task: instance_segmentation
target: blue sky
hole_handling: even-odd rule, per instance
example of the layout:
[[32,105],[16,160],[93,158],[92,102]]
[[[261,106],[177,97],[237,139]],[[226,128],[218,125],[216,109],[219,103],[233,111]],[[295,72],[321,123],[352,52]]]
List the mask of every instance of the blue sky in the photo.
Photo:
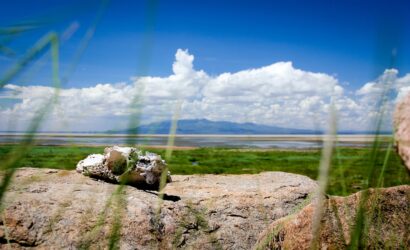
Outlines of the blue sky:
[[[173,74],[172,66],[177,49],[187,49],[189,54],[195,56],[194,69],[205,71],[207,75],[216,77],[226,72],[232,73],[252,69],[256,69],[279,62],[292,62],[293,67],[307,72],[323,73],[335,77],[347,95],[352,95],[368,82],[375,81],[386,69],[393,68],[398,70],[397,77],[402,77],[410,71],[409,26],[410,1],[399,0],[381,1],[197,1],[131,1],[120,0],[109,2],[103,10],[94,34],[65,87],[70,88],[93,87],[100,83],[130,82],[133,76],[166,77]],[[36,28],[20,35],[9,42],[0,41],[16,53],[12,58],[0,53],[0,74],[4,73],[31,46],[48,31],[53,30],[62,36],[64,32],[72,34],[63,39],[60,50],[60,63],[62,76],[73,63],[73,57],[104,4],[100,1],[54,1],[17,1],[3,2],[0,11],[0,24],[4,27],[21,23],[38,22]],[[13,79],[10,84],[29,86],[38,85],[50,85],[51,79],[50,64],[47,55],[32,64],[34,68]]]
[[[406,1],[156,1],[130,1],[121,0],[109,2],[95,33],[70,82],[74,86],[92,85],[97,83],[124,81],[137,73],[163,76],[171,73],[170,65],[173,60],[173,55],[178,48],[188,48],[196,57],[196,67],[212,74],[235,71],[262,66],[278,61],[292,61],[297,68],[337,75],[340,80],[356,86],[373,79],[392,63],[390,57],[392,49],[397,49],[397,57],[394,66],[402,72],[410,72],[410,49],[404,45],[410,42],[410,36],[408,31],[410,19],[406,14],[410,12],[410,3]],[[21,54],[49,29],[62,32],[73,22],[78,22],[80,27],[61,49],[61,62],[64,66],[73,62],[71,57],[88,27],[97,14],[101,1],[91,1],[85,6],[79,1],[8,1],[2,4],[0,22],[4,25],[11,25],[27,20],[45,20],[50,22],[16,40],[13,48]],[[46,71],[29,80],[39,83],[50,78]],[[8,65],[3,59],[0,68],[3,72]],[[141,61],[149,63],[149,67],[141,69]],[[149,59],[141,59],[142,53],[148,53]],[[143,44],[146,39],[153,42],[148,46]],[[152,13],[152,17],[147,17],[148,10]],[[142,52],[147,48],[149,52]]]

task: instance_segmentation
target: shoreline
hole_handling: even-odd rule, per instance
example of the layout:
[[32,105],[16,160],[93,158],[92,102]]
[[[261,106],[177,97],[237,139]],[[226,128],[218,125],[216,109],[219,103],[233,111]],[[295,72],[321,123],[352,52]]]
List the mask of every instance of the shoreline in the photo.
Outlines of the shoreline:
[[[152,145],[141,145],[137,144],[133,145],[125,144],[110,144],[108,143],[103,145],[99,144],[84,144],[78,143],[68,144],[38,144],[34,143],[33,146],[36,147],[79,147],[98,148],[102,148],[111,146],[115,145],[124,147],[129,146],[135,147],[143,149],[166,149],[170,148],[173,150],[184,150],[209,149],[213,148],[223,150],[232,151],[253,152],[251,151],[260,152],[278,151],[285,152],[305,152],[318,151],[322,150],[322,147],[271,147],[267,148],[255,147],[236,147],[227,145],[221,146],[207,146],[203,147],[197,146],[184,146]],[[364,145],[359,143],[356,145],[340,145],[337,147],[346,148],[357,149],[361,149],[368,148],[372,144],[368,144]],[[12,143],[14,142],[6,143],[0,143],[0,147],[5,146],[17,146],[21,143]]]
[[[312,142],[325,141],[334,137],[336,137],[339,142],[366,142],[373,141],[377,135],[380,140],[389,140],[393,138],[393,136],[384,134],[380,135],[370,134],[343,134],[332,136],[325,134],[318,135],[314,134],[288,134],[244,135],[220,134],[177,134],[173,135],[165,134],[97,134],[85,133],[81,134],[71,133],[35,133],[36,137],[51,138],[167,138],[171,137],[178,138],[200,138],[198,139],[207,138],[219,138],[232,139],[266,141],[303,141]],[[32,134],[20,133],[0,133],[0,138],[8,137],[19,138]]]

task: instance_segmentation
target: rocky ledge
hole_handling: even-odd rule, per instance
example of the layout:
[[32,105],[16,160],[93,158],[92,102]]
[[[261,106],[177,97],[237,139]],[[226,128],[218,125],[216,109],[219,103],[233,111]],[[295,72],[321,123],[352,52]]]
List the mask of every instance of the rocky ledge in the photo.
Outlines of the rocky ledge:
[[[280,219],[272,223],[261,235],[259,240],[253,249],[410,249],[410,185],[403,185],[395,187],[365,190],[346,197],[327,197],[321,207],[321,215],[317,216],[317,205],[314,201],[297,213]],[[312,233],[314,226],[314,218],[320,218],[320,223],[318,224],[316,234]]]
[[312,180],[304,176],[280,172],[267,172],[255,175],[201,175],[185,176],[173,175],[173,182],[169,183],[164,190],[164,199],[161,203],[157,192],[140,190],[130,186],[122,186],[92,179],[72,171],[27,168],[18,170],[4,200],[0,222],[0,248],[10,248],[23,249],[33,247],[47,249],[73,249],[84,248],[103,249],[116,245],[123,249],[249,249],[253,247],[261,233],[274,221],[296,212],[308,204],[317,184]]

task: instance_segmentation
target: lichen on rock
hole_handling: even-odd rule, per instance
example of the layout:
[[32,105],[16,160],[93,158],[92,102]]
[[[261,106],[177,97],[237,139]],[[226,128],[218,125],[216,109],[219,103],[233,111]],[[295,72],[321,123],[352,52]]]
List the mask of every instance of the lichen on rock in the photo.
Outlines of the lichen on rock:
[[167,170],[167,183],[171,182],[171,178],[170,173],[167,169],[167,165],[160,155],[148,152],[144,153],[136,148],[130,147],[125,147],[113,146],[104,149],[104,155],[100,154],[93,154],[88,156],[77,164],[76,171],[90,177],[114,183],[126,183],[138,187],[150,189],[159,189],[160,179],[163,172]]

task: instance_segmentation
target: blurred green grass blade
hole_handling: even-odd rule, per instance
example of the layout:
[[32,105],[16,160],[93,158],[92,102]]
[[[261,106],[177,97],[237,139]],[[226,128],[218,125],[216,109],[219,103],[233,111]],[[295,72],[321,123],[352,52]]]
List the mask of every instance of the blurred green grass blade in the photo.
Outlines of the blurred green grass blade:
[[[377,187],[378,181],[381,178],[376,178],[376,176],[378,165],[378,157],[380,153],[382,146],[382,142],[380,138],[380,133],[382,126],[386,113],[389,96],[389,93],[393,85],[394,79],[388,79],[383,82],[382,88],[382,92],[377,103],[376,107],[377,113],[376,122],[375,137],[373,145],[372,145],[367,176],[366,189],[362,193],[359,200],[357,213],[355,222],[352,226],[353,228],[350,236],[351,240],[351,244],[349,245],[349,249],[354,249],[361,248],[363,244],[363,236],[367,232],[363,232],[366,228],[365,222],[366,218],[366,211],[365,205],[368,198],[369,194],[368,188],[373,187]],[[389,157],[384,158],[387,165],[388,158]],[[389,154],[390,150],[389,149],[386,156]]]
[[[52,48],[54,44],[58,43],[58,38],[56,32],[50,32],[38,40],[35,45],[29,49],[25,55],[15,64],[10,68],[0,80],[0,88],[3,88],[5,84],[6,84],[12,79],[22,72],[29,63],[31,62],[46,49],[50,43]],[[55,66],[53,62],[53,69]]]
[[379,175],[379,177],[377,183],[377,187],[381,187],[383,186],[384,176],[385,171],[388,164],[389,158],[390,158],[390,154],[392,149],[392,143],[390,142],[388,146],[387,151],[385,155],[381,171]]
[[29,22],[24,22],[17,24],[4,27],[0,27],[0,36],[11,36],[18,35],[22,33],[30,31],[36,29],[41,26],[42,23],[37,21],[27,21]]
[[[60,84],[59,75],[59,43],[57,34],[52,31],[41,38],[23,59],[22,63],[15,67],[6,75],[5,79],[11,79],[21,71],[24,65],[26,65],[37,55],[41,52],[50,44],[52,59],[52,74],[55,91],[53,96],[44,104],[36,114],[36,115],[31,122],[22,143],[6,157],[7,161],[0,166],[1,170],[7,170],[0,186],[0,204],[1,204],[6,190],[10,183],[14,173],[23,157],[29,149],[31,149],[36,133],[41,123],[45,116],[57,100],[59,93]],[[0,85],[1,88],[4,85]]]
[[90,25],[81,41],[79,46],[75,52],[70,66],[61,79],[63,85],[67,83],[69,78],[69,76],[71,76],[75,70],[78,64],[88,45],[95,33],[95,31],[110,2],[110,0],[102,0],[96,16],[93,21],[91,25]]
[[[137,61],[137,76],[146,75],[149,69],[150,64],[151,60],[154,43],[154,32],[156,24],[158,1],[156,0],[149,0],[145,2],[147,3],[145,12],[146,12],[144,29],[142,41],[142,45]],[[129,117],[129,121],[128,126],[130,133],[137,134],[139,133],[138,128],[140,124],[143,111],[144,95],[145,87],[144,82],[140,81],[138,86],[136,86],[136,92],[132,100],[130,105],[131,113]],[[136,144],[136,139],[131,137],[126,139],[126,144],[132,146]]]
[[3,45],[0,42],[0,54],[4,54],[2,55],[9,57],[14,57],[16,54],[12,49],[8,47]]
[[[96,29],[110,2],[109,0],[102,0],[97,12],[97,14],[81,39],[78,46],[74,52],[70,64],[66,68],[66,69],[61,75],[61,87],[68,83],[71,76],[75,71],[80,61],[82,56],[87,48],[94,35]],[[32,75],[36,74],[43,65],[45,65],[45,61],[48,55],[44,53],[41,59],[36,61],[36,65],[34,65],[27,70],[24,74],[24,76],[28,81]],[[78,28],[73,21],[69,27],[65,30],[61,36],[60,41],[60,47],[65,43]]]
[[113,220],[114,220],[111,226],[111,228],[109,236],[109,240],[108,249],[112,250],[115,249],[119,249],[119,243],[121,236],[121,232],[123,213],[125,213],[124,209],[126,209],[126,202],[125,195],[123,192],[125,184],[126,183],[121,183],[114,193],[113,196],[115,203],[113,210],[113,215],[114,213]]
[[342,193],[343,196],[347,194],[346,179],[344,172],[345,170],[343,165],[341,161],[341,153],[339,147],[336,147],[335,150],[337,162],[337,167],[340,180],[341,183]]
[[4,171],[4,175],[2,179],[2,181],[0,185],[0,204],[2,204],[2,199],[7,189],[7,188],[11,182],[11,181],[16,170],[16,168],[11,168]]
[[328,183],[330,170],[332,161],[331,160],[334,149],[334,145],[336,140],[337,124],[336,111],[334,105],[332,101],[330,108],[330,119],[329,128],[327,133],[324,137],[324,145],[322,149],[322,154],[319,167],[319,172],[317,180],[318,182],[318,187],[316,193],[316,201],[315,210],[313,215],[312,230],[312,240],[310,245],[310,249],[316,249],[318,248],[320,232],[321,228],[321,222],[323,214],[323,208],[325,200],[324,196],[325,196]]
[[[172,123],[170,127],[169,135],[166,149],[165,154],[165,160],[169,163],[171,160],[174,145],[175,139],[175,135],[177,130],[178,120],[179,118],[182,105],[182,100],[178,100],[175,106],[175,109],[172,120]],[[166,184],[168,175],[168,165],[166,165],[166,167],[161,174],[160,179],[159,188],[158,199],[157,216],[159,217],[161,212],[161,208],[164,196],[164,192],[163,190]]]

